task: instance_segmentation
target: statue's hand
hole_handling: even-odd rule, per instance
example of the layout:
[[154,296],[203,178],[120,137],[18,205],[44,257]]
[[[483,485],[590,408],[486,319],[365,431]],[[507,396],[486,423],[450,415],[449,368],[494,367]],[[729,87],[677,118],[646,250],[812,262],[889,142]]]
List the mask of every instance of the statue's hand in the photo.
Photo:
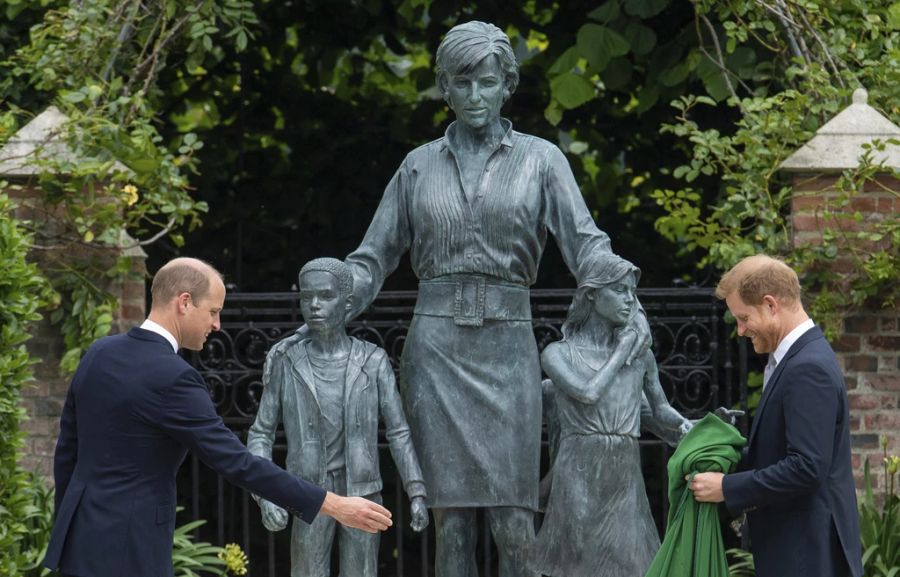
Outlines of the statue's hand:
[[411,499],[411,518],[410,527],[416,532],[421,532],[429,525],[429,517],[425,497],[418,496]]
[[268,530],[273,532],[282,530],[287,527],[288,519],[288,513],[280,507],[264,499],[260,499],[259,504],[261,509],[263,525]]
[[638,333],[629,325],[620,328],[616,333],[615,337],[617,342],[616,346],[621,348],[626,351],[630,351],[638,342]]
[[678,435],[679,441],[692,429],[694,425],[694,421],[688,419],[684,419],[684,420],[678,429]]
[[632,329],[636,333],[637,337],[631,345],[631,349],[626,360],[626,365],[630,365],[639,357],[649,350],[652,344],[652,335],[650,329],[649,323],[643,310],[639,310],[632,317],[628,324],[628,328]]
[[718,407],[714,412],[714,414],[727,423],[733,426],[736,424],[738,418],[746,414],[741,410],[731,410],[724,407]]

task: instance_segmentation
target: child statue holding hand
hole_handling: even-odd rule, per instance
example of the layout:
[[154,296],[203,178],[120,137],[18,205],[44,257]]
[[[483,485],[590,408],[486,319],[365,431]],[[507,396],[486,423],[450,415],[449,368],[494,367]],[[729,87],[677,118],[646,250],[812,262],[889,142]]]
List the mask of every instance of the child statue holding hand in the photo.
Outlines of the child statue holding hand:
[[[288,447],[286,470],[340,495],[362,497],[381,503],[382,482],[378,457],[378,436],[379,414],[383,421],[390,450],[411,501],[411,527],[419,532],[428,525],[425,486],[388,356],[382,348],[346,335],[345,318],[351,306],[353,279],[349,266],[334,258],[318,258],[304,265],[299,274],[301,312],[309,330],[306,338],[284,347],[276,347],[267,355],[260,409],[248,436],[248,446],[252,453],[270,459],[277,426],[282,422]],[[337,525],[331,517],[319,516],[309,525],[294,521],[291,550],[291,577],[329,577],[331,549],[336,533],[339,537],[341,575],[376,577],[379,535]],[[274,532],[287,525],[288,513],[266,500],[258,499],[265,527]]]

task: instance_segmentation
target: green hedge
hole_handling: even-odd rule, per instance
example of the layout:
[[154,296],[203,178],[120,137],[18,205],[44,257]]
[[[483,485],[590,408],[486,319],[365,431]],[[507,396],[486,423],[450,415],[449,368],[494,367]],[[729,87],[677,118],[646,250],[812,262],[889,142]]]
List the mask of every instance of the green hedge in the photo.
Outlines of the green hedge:
[[31,360],[25,346],[29,324],[40,319],[39,308],[49,293],[46,282],[34,264],[27,262],[26,257],[31,239],[14,216],[14,205],[6,194],[0,193],[0,299],[0,575],[19,576],[35,572],[46,543],[50,504],[40,480],[17,465],[17,456],[23,442],[20,424],[26,417],[20,403],[22,387],[32,379]]

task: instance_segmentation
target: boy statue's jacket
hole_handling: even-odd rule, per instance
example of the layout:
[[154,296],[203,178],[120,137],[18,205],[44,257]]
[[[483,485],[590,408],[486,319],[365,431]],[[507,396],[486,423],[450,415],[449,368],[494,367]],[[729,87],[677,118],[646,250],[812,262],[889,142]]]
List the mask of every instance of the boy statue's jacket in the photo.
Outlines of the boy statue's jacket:
[[[347,496],[364,496],[379,492],[382,488],[378,454],[378,434],[379,412],[384,422],[386,437],[406,492],[410,498],[426,495],[422,474],[415,452],[391,365],[386,352],[373,344],[351,337],[351,345],[345,377],[344,398],[344,442],[346,466]],[[307,348],[310,340],[304,339],[286,348],[277,347],[267,356],[263,382],[264,388],[257,417],[249,432],[248,447],[253,454],[270,459],[278,422],[283,423],[287,444],[286,470],[314,484],[324,485],[326,474],[326,453],[323,418],[318,401],[315,382]]]

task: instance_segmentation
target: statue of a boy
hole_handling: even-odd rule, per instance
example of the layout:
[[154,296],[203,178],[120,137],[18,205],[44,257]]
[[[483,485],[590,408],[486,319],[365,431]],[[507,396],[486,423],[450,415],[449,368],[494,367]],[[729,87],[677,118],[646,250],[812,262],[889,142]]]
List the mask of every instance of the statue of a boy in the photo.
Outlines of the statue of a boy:
[[[353,276],[347,264],[333,258],[319,258],[304,265],[299,274],[301,312],[308,327],[308,337],[285,347],[277,347],[267,355],[263,392],[257,417],[249,433],[248,444],[251,453],[270,459],[277,425],[283,423],[288,448],[286,470],[340,495],[364,497],[381,504],[382,482],[377,454],[379,413],[383,419],[390,450],[411,501],[412,528],[419,532],[428,525],[425,486],[387,353],[375,345],[346,335],[345,318],[352,302]],[[329,577],[331,549],[336,530],[339,534],[341,575],[376,577],[379,535],[337,525],[331,517],[318,516],[311,525],[294,522],[291,547],[292,577]],[[265,527],[273,532],[285,528],[288,516],[284,510],[263,499],[258,499]]]

